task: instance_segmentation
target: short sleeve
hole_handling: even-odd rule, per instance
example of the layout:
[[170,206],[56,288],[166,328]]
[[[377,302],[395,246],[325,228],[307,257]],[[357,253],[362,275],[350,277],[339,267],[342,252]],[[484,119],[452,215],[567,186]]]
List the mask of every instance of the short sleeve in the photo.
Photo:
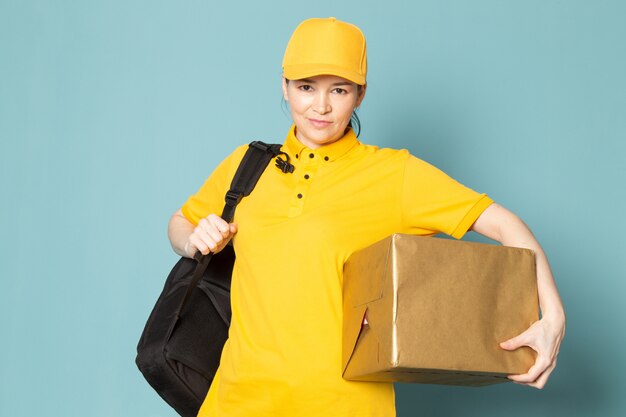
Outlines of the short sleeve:
[[467,231],[484,210],[494,201],[485,194],[479,193],[463,185],[432,165],[412,155],[407,151],[408,156],[406,161],[403,179],[402,194],[402,220],[404,228],[413,229],[424,229],[447,234],[457,239],[462,238]]
[[225,194],[229,189],[233,176],[249,145],[245,144],[238,147],[218,165],[195,194],[191,195],[182,206],[181,210],[183,214],[192,224],[197,225],[200,219],[205,217],[212,213],[214,214],[221,215],[225,202]]

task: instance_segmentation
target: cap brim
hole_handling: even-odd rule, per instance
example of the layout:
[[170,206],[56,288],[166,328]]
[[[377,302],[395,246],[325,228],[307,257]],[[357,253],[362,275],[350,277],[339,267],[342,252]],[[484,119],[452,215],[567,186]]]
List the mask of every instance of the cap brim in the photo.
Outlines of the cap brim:
[[361,74],[338,67],[329,65],[309,64],[304,65],[292,65],[283,67],[283,73],[284,77],[290,80],[296,80],[319,75],[333,75],[341,77],[360,85],[364,85],[366,82],[365,76]]

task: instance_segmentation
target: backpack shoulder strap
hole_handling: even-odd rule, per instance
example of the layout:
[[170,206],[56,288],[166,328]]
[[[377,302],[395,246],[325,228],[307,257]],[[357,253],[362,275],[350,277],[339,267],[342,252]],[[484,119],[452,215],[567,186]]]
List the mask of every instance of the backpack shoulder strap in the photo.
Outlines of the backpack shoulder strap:
[[[283,172],[293,172],[294,168],[289,162],[289,156],[280,150],[281,144],[269,144],[259,141],[250,142],[248,149],[240,163],[231,183],[230,189],[226,194],[225,199],[226,203],[221,217],[229,223],[233,220],[236,207],[243,197],[248,196],[252,191],[272,158],[277,157],[276,166],[280,168]],[[277,156],[281,154],[285,155],[287,159],[286,161]]]
[[[225,197],[226,202],[221,217],[229,223],[233,220],[236,207],[243,197],[249,195],[252,191],[272,158],[276,157],[276,166],[285,173],[292,173],[295,167],[289,163],[289,155],[280,150],[281,144],[269,144],[259,141],[253,141],[250,144],[232,180],[230,188]],[[198,262],[176,315],[181,315],[194,289],[207,268],[213,254],[212,252],[204,256],[200,251],[196,251],[193,258]],[[281,154],[285,156],[286,160],[279,157]]]

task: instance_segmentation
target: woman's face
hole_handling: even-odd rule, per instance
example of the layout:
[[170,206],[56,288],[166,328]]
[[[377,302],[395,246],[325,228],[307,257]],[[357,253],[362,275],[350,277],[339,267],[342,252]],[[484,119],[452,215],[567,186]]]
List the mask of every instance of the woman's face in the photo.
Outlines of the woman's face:
[[289,105],[292,117],[296,126],[296,136],[300,142],[312,149],[334,142],[342,137],[349,122],[354,109],[360,105],[364,97],[366,86],[362,86],[359,93],[357,84],[343,78],[332,75],[321,75],[298,80],[291,80],[287,83],[283,77],[283,95]]

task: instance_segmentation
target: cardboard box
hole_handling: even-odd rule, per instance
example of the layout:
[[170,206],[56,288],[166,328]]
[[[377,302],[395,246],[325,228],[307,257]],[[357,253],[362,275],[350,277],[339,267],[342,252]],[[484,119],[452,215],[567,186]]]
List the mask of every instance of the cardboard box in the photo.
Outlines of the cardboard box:
[[536,353],[526,346],[511,352],[499,347],[499,343],[521,333],[539,318],[535,259],[533,250],[404,234],[394,234],[352,255],[344,264],[343,299],[343,377],[349,380],[410,382],[478,386],[509,381],[505,375],[526,373],[535,361]]

